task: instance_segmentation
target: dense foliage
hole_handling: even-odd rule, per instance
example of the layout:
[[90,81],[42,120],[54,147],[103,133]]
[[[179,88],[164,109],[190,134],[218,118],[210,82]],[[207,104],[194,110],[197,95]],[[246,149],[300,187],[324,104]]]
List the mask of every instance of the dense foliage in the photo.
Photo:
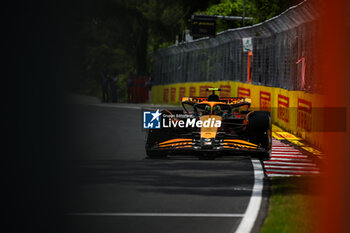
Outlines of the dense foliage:
[[[184,30],[190,29],[190,19],[192,14],[224,15],[243,16],[243,0],[195,0],[191,1],[181,0],[109,0],[99,1],[89,0],[78,6],[79,10],[73,13],[72,25],[76,35],[73,45],[74,52],[79,55],[72,59],[72,64],[79,64],[79,73],[67,83],[71,90],[93,95],[99,95],[100,87],[100,80],[103,73],[112,75],[119,74],[120,93],[121,97],[125,94],[126,77],[130,75],[149,75],[151,71],[152,53],[158,49],[174,44],[176,36],[180,41],[184,38]],[[292,5],[301,1],[299,0],[245,0],[245,16],[254,17],[254,21],[246,22],[246,25],[257,23],[279,14]],[[217,30],[219,31],[242,26],[242,21],[229,21],[219,20]]]

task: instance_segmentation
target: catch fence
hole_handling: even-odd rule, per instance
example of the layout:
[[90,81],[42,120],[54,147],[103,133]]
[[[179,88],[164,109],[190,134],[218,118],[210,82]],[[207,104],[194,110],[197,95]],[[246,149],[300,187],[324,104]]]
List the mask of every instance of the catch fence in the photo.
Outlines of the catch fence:
[[[154,54],[153,85],[158,85],[188,82],[219,81],[238,81],[267,86],[283,88],[289,90],[301,90],[311,92],[320,92],[322,85],[318,80],[317,57],[317,52],[315,48],[315,42],[318,36],[318,31],[317,13],[311,3],[305,1],[300,4],[291,8],[279,15],[262,23],[247,27],[228,30],[218,34],[215,38],[203,38],[191,42],[187,42],[161,49]],[[251,56],[250,68],[248,72],[248,53],[243,51],[242,38],[252,38],[253,50]]]

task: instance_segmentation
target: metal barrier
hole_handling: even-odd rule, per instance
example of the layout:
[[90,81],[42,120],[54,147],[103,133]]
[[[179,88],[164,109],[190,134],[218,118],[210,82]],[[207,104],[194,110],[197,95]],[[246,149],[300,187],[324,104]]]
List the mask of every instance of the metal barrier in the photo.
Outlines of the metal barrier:
[[291,8],[281,14],[262,23],[247,27],[228,30],[218,34],[215,38],[202,38],[191,42],[187,42],[161,49],[154,53],[153,81],[154,85],[188,82],[232,80],[236,81],[247,82],[247,67],[248,56],[247,52],[243,52],[242,38],[251,37],[253,44],[253,51],[251,67],[251,83],[268,86],[279,87],[289,90],[301,90],[311,92],[320,92],[322,84],[317,79],[317,51],[315,51],[315,41],[318,35],[317,24],[317,13],[310,3],[305,1]]

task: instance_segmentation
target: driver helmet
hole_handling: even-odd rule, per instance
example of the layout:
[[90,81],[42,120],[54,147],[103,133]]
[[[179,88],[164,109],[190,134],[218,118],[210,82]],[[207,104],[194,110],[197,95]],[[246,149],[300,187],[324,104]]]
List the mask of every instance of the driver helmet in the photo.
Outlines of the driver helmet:
[[221,114],[221,107],[219,105],[215,105],[213,108],[213,114]]
[[208,105],[205,106],[204,114],[210,114],[211,109],[212,108]]

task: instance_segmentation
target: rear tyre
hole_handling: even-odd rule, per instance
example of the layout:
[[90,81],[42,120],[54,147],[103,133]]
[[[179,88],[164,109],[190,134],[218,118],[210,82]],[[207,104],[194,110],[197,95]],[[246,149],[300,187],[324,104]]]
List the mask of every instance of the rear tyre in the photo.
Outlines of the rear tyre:
[[260,160],[269,160],[270,158],[270,153],[268,152],[259,152],[261,153],[257,153],[251,154],[252,159],[253,158],[256,158]]
[[258,145],[266,150],[266,152],[261,152],[255,156],[262,160],[266,160],[270,158],[270,152],[272,144],[271,125],[271,120],[270,113],[266,111],[257,111],[250,113],[248,116],[247,135],[249,139],[250,142]]
[[259,153],[258,159],[263,160],[269,160],[270,158],[270,153],[268,152],[262,152],[264,153]]

